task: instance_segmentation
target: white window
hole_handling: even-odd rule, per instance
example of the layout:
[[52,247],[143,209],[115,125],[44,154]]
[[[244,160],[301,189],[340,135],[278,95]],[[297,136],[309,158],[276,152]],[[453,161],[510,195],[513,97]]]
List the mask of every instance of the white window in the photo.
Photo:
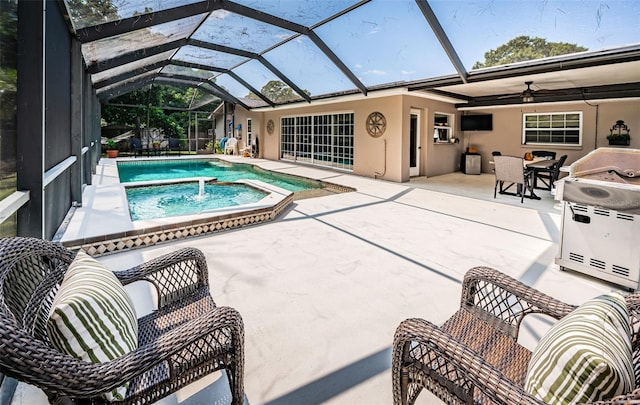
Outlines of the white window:
[[354,113],[339,113],[338,114],[314,115],[281,118],[281,159],[299,161],[319,165],[351,170],[353,169]]
[[246,143],[247,147],[251,146],[253,141],[252,134],[252,120],[251,118],[247,118],[247,120],[246,124],[247,130],[246,129],[247,134]]
[[523,114],[523,144],[547,144],[570,145],[581,146],[582,124],[582,112],[558,112],[556,113],[545,113]]

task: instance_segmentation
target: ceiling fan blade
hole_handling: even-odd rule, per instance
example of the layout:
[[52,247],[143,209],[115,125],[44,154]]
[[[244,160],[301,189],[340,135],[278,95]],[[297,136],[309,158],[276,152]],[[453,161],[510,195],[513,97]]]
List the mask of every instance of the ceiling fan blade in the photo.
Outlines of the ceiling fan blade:
[[515,93],[511,94],[507,94],[498,96],[497,99],[505,99],[516,98],[521,97],[522,93]]

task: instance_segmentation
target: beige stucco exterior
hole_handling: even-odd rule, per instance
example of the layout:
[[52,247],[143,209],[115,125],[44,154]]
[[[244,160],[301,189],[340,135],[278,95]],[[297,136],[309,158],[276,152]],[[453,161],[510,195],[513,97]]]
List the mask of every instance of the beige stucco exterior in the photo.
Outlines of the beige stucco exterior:
[[[260,138],[260,157],[275,160],[280,159],[280,118],[293,116],[338,113],[353,113],[355,122],[354,133],[354,174],[397,182],[409,181],[410,116],[413,109],[420,113],[419,132],[421,147],[418,154],[419,175],[429,177],[459,171],[462,152],[469,146],[475,147],[482,156],[482,172],[490,173],[492,169],[490,164],[492,151],[498,150],[507,155],[523,156],[526,152],[536,149],[554,150],[559,155],[568,154],[567,165],[596,148],[608,146],[607,136],[612,125],[618,120],[624,120],[632,131],[631,148],[640,148],[640,138],[632,130],[640,131],[640,100],[602,101],[521,105],[470,110],[457,109],[453,103],[428,98],[417,93],[395,91],[383,92],[362,96],[350,96],[323,102],[249,111],[237,106],[235,112],[235,123],[242,123],[242,137],[239,143],[242,150],[246,145],[246,119],[252,118],[253,135]],[[522,145],[523,113],[558,112],[571,112],[582,111],[583,127],[582,146],[566,146]],[[493,113],[493,131],[483,132],[460,132],[459,127],[459,117],[463,114],[474,114],[479,113]],[[459,139],[460,143],[433,143],[434,116],[437,113],[453,115],[452,136]],[[386,130],[382,136],[375,138],[369,135],[366,128],[366,120],[371,112],[381,112],[386,119]],[[270,119],[275,123],[272,135],[267,132],[267,123]]]
[[[506,108],[497,108],[471,111],[467,113],[477,113],[484,112],[493,114],[493,132],[464,133],[463,141],[465,146],[469,143],[477,148],[482,155],[482,172],[491,172],[491,167],[489,163],[492,150],[498,150],[507,155],[523,156],[525,152],[538,149],[551,150],[556,151],[558,156],[566,154],[568,156],[566,164],[570,164],[598,147],[609,147],[607,137],[610,133],[611,128],[617,120],[624,120],[626,124],[631,130],[630,148],[640,148],[640,135],[636,135],[640,129],[640,100],[626,100],[622,101],[602,101],[563,103],[540,105],[522,105]],[[523,113],[558,112],[575,112],[582,112],[582,146],[566,146],[522,145],[522,139]]]

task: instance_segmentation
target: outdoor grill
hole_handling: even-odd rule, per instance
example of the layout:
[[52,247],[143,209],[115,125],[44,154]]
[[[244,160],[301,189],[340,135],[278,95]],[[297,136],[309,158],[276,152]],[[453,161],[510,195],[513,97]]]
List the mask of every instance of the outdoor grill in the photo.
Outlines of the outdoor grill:
[[559,182],[555,198],[563,202],[562,212],[561,235],[556,263],[563,269],[570,269],[635,290],[639,288],[640,278],[640,249],[638,245],[640,241],[640,149],[599,148],[572,164],[569,175]]

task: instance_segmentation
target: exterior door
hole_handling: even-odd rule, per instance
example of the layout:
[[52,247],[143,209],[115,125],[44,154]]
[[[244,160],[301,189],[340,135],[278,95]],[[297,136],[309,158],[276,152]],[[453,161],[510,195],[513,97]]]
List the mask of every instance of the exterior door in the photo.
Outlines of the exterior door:
[[410,133],[409,148],[410,176],[419,176],[420,172],[420,125],[420,111],[412,109],[410,117]]

